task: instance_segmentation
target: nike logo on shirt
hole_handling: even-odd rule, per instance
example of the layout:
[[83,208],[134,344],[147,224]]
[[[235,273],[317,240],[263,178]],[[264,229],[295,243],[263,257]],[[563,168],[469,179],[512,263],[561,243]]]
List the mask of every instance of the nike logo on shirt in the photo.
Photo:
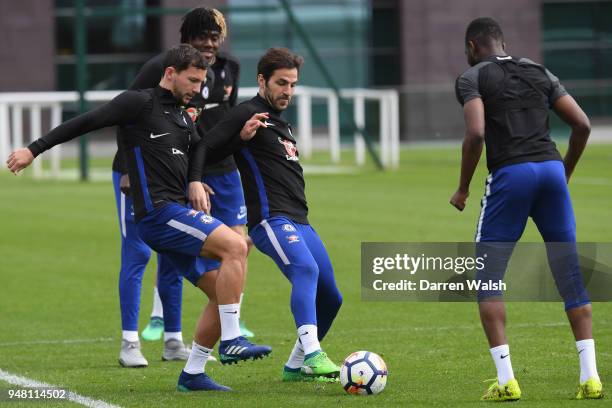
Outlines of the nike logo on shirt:
[[152,139],[153,139],[161,137],[166,135],[170,135],[170,133],[156,134],[155,136],[152,132],[150,135],[151,140]]

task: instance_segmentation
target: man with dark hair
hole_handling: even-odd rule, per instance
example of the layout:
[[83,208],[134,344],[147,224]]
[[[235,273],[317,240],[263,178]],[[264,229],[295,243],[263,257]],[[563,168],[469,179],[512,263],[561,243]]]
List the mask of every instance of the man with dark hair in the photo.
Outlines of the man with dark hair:
[[282,112],[289,106],[303,61],[301,57],[284,48],[272,48],[259,60],[257,80],[260,90],[255,97],[230,111],[221,121],[199,144],[192,157],[193,163],[189,177],[190,191],[203,193],[200,177],[201,163],[217,160],[232,153],[240,171],[247,205],[249,234],[257,248],[272,258],[292,285],[291,310],[294,316],[298,337],[290,357],[283,370],[283,381],[332,381],[339,375],[339,367],[330,360],[321,348],[320,342],[328,332],[342,303],[342,297],[336,285],[332,265],[324,245],[308,221],[304,179],[295,140],[288,122],[282,118]]
[[[189,43],[201,52],[211,68],[207,73],[208,80],[186,106],[186,110],[204,135],[236,102],[238,87],[239,63],[232,57],[217,50],[227,35],[225,19],[219,10],[199,6],[184,15],[180,31],[182,43]],[[147,362],[140,350],[138,331],[138,320],[142,277],[151,253],[149,247],[143,243],[135,232],[127,170],[119,149],[113,164],[113,178],[121,231],[122,253],[119,286],[123,334],[123,341],[119,359],[122,365],[128,367],[146,366]],[[154,289],[153,306],[150,322],[141,334],[144,340],[158,340],[163,334],[164,340],[163,360],[185,360],[190,352],[183,344],[181,325],[182,279],[162,256],[158,256],[157,284]],[[245,236],[246,210],[240,179],[234,160],[229,157],[220,163],[205,167],[203,180],[214,192],[210,197],[213,216],[240,234]],[[129,89],[146,89],[156,85],[163,73],[162,63],[167,53],[163,52],[145,63]],[[220,264],[214,260],[204,260],[206,270],[216,270]],[[249,338],[253,335],[241,322],[241,332]]]
[[[562,243],[564,262],[555,262],[555,245],[547,244],[549,263],[575,337],[581,367],[578,399],[602,398],[602,387],[596,368],[590,300],[584,287],[575,246],[576,226],[567,184],[584,149],[590,132],[589,120],[577,103],[566,91],[557,78],[544,67],[526,58],[518,58],[506,54],[502,31],[498,23],[489,18],[478,18],[468,25],[465,41],[466,53],[470,68],[456,80],[457,99],[463,107],[466,126],[462,157],[459,187],[449,202],[458,209],[463,211],[469,192],[469,185],[485,144],[489,172],[476,233],[477,251],[492,249],[501,255],[494,261],[488,262],[484,271],[478,271],[477,280],[502,279],[515,242],[519,241],[529,216],[533,219],[546,243]],[[505,309],[500,291],[478,292],[480,317],[497,371],[497,379],[483,396],[485,400],[501,401],[521,399],[521,391],[513,373],[508,343],[505,332]],[[550,107],[572,128],[568,150],[563,160],[550,136],[548,119]]]
[[[217,384],[204,373],[204,367],[213,347],[221,335],[227,348],[236,349],[232,361],[260,358],[272,352],[270,347],[253,345],[241,337],[234,305],[238,302],[242,288],[247,249],[244,239],[213,217],[187,207],[188,158],[194,144],[200,139],[193,123],[182,107],[200,92],[207,64],[199,51],[186,43],[168,51],[164,61],[164,73],[157,87],[138,91],[125,91],[105,105],[67,121],[28,146],[12,153],[7,162],[9,169],[16,173],[28,166],[36,156],[56,145],[97,129],[116,125],[120,126],[120,144],[125,155],[130,179],[137,233],[147,245],[165,256],[175,269],[206,294],[209,300],[197,323],[191,351],[185,367],[179,378],[178,387],[180,391],[211,390],[225,391],[229,388]],[[196,259],[204,256],[220,260],[221,264],[217,271],[206,271]],[[189,194],[194,207],[201,208],[205,206],[206,196],[198,191]]]

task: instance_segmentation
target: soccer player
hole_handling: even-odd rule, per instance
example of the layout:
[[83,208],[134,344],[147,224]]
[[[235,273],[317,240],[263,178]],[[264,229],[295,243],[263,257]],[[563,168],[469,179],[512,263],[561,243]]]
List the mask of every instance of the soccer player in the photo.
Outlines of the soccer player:
[[[219,221],[203,212],[186,207],[188,160],[193,144],[200,140],[192,120],[182,106],[200,92],[205,76],[207,64],[201,53],[190,45],[183,44],[168,51],[164,60],[164,74],[157,87],[139,91],[125,91],[103,106],[65,122],[28,146],[12,153],[7,162],[9,169],[16,173],[30,164],[36,156],[55,145],[100,128],[120,125],[120,143],[125,155],[131,184],[137,233],[148,246],[167,257],[175,269],[206,294],[210,299],[197,323],[190,355],[178,381],[178,390],[229,390],[210,379],[204,372],[204,367],[214,345],[221,335],[219,353],[226,363],[253,358],[260,358],[272,352],[270,347],[254,345],[241,336],[237,315],[247,253],[247,246],[244,239]],[[197,261],[200,256],[218,259],[222,262],[216,271],[205,271]],[[206,194],[199,191],[190,194],[194,208],[206,207]]]
[[[469,186],[485,143],[488,170],[489,170],[476,233],[477,248],[492,248],[503,255],[500,270],[478,272],[478,279],[502,278],[514,243],[519,240],[529,217],[533,219],[545,242],[564,243],[564,263],[554,262],[555,245],[547,245],[550,266],[560,293],[565,302],[565,308],[576,342],[580,363],[580,383],[577,399],[602,398],[602,386],[597,372],[592,327],[591,305],[583,283],[575,247],[576,225],[567,184],[584,149],[590,132],[589,120],[577,103],[567,92],[556,77],[544,67],[528,59],[506,55],[502,30],[497,22],[489,18],[476,18],[467,28],[465,40],[466,54],[470,68],[456,80],[456,92],[459,103],[463,106],[466,130],[463,146],[459,187],[449,202],[459,210],[464,210],[469,192]],[[512,369],[509,347],[505,331],[505,307],[500,292],[478,293],[480,317],[497,371],[497,380],[482,397],[486,400],[501,401],[521,399],[521,391]],[[563,159],[551,139],[548,123],[550,107],[572,128],[568,151]],[[509,244],[502,245],[486,244],[492,242]]]
[[320,343],[329,330],[343,300],[336,285],[332,265],[324,245],[308,220],[308,208],[305,196],[305,184],[296,143],[289,124],[282,116],[282,112],[289,106],[303,61],[301,57],[284,48],[270,48],[259,61],[257,67],[258,95],[231,110],[200,143],[192,156],[193,163],[189,176],[191,192],[202,191],[200,164],[233,153],[240,172],[247,205],[249,234],[257,248],[272,258],[292,285],[291,308],[297,329],[297,340],[289,359],[283,369],[282,378],[287,381],[310,381],[314,379],[324,381],[339,374],[339,367],[330,360],[322,350]]
[[[203,86],[201,91],[193,97],[187,106],[188,112],[203,134],[209,130],[236,102],[238,87],[239,65],[236,59],[218,50],[227,34],[225,19],[217,9],[199,7],[190,11],[184,16],[180,30],[182,43],[190,43],[202,53],[211,68],[207,73],[208,81]],[[122,252],[119,288],[123,331],[123,338],[119,360],[122,365],[128,367],[140,367],[148,364],[141,351],[137,332],[142,278],[150,255],[150,249],[138,236],[135,228],[126,165],[119,149],[113,162],[113,178],[121,231]],[[173,266],[162,256],[158,256],[157,285],[154,289],[152,314],[150,322],[141,334],[144,340],[156,340],[164,336],[163,360],[185,360],[189,354],[182,341],[181,322],[182,278],[173,271]],[[245,236],[246,209],[239,175],[233,158],[229,157],[219,163],[205,167],[203,180],[215,193],[211,195],[212,215],[241,235]],[[163,73],[164,52],[146,62],[130,86],[132,90],[152,88],[157,85]],[[218,261],[206,259],[204,268],[215,271],[219,265]],[[253,333],[241,322],[241,332],[248,337],[252,337]]]

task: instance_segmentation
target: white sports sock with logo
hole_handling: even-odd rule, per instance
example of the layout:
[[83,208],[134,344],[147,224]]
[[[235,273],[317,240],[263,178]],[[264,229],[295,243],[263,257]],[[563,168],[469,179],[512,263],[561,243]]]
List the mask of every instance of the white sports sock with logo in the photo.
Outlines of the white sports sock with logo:
[[123,330],[122,333],[122,339],[127,341],[130,342],[135,342],[139,341],[139,338],[138,331],[131,331]]
[[304,362],[305,356],[304,350],[299,338],[298,338],[291,353],[287,362],[285,365],[290,368],[294,369],[301,368]]
[[307,355],[316,351],[322,350],[320,344],[318,340],[318,330],[316,325],[307,324],[302,326],[298,327],[297,331],[299,340],[302,344],[304,352]]
[[490,349],[491,355],[493,359],[496,366],[497,372],[498,382],[500,386],[504,385],[510,380],[514,378],[514,375],[511,363],[509,348],[509,344],[505,344]]
[[205,372],[205,366],[207,361],[211,354],[212,349],[202,346],[193,341],[191,351],[188,358],[184,371],[189,374],[197,374]]
[[240,303],[234,304],[227,304],[218,306],[220,318],[221,328],[221,339],[222,341],[234,339],[235,338],[241,336],[238,317],[239,313]]
[[593,377],[599,380],[599,377],[596,366],[596,361],[594,339],[584,339],[576,342],[576,347],[579,354],[580,368],[580,383],[583,383],[590,378]]
[[151,317],[159,317],[163,319],[163,305],[160,298],[158,290],[158,289],[155,285],[154,290],[154,294],[153,305],[151,315]]

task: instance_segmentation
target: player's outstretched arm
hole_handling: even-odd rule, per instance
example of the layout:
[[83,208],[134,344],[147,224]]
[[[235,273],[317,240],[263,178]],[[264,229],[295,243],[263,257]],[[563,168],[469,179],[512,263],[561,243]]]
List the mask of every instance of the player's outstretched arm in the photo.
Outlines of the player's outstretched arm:
[[106,127],[125,124],[138,117],[148,98],[139,92],[127,91],[122,93],[109,102],[96,109],[85,113],[63,123],[44,136],[31,143],[28,147],[20,149],[12,153],[7,161],[7,166],[15,174],[31,164],[35,157],[56,145],[64,143],[89,132]]
[[484,143],[485,120],[484,111],[484,105],[481,98],[474,98],[464,104],[464,118],[466,126],[466,131],[462,149],[461,171],[459,185],[457,190],[450,199],[450,204],[461,211],[465,208],[467,199],[469,195],[469,187],[474,173],[481,156]]
[[571,132],[568,149],[564,159],[566,178],[568,182],[574,170],[576,165],[584,150],[591,130],[590,122],[587,116],[572,96],[566,95],[557,99],[553,105],[553,109],[560,118],[571,127]]

